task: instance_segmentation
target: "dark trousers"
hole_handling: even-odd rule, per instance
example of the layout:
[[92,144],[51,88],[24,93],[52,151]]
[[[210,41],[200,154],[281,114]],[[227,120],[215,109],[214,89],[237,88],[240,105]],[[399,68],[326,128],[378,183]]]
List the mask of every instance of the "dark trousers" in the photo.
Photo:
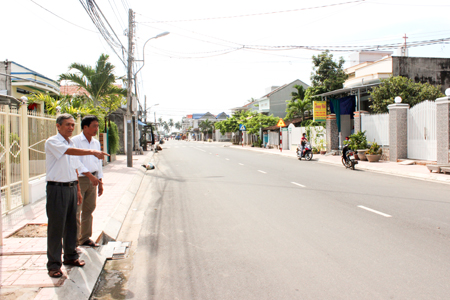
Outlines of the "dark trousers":
[[46,208],[48,220],[47,245],[47,255],[48,259],[47,270],[58,269],[62,266],[61,254],[64,248],[64,260],[70,260],[77,259],[79,256],[76,251],[77,239],[77,224],[76,220],[77,206],[77,186],[57,186],[47,185],[47,203]]

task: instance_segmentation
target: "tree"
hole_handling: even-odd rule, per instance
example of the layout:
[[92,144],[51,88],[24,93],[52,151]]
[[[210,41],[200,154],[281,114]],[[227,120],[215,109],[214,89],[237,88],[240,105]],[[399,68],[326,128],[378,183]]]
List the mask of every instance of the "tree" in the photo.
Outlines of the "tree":
[[300,117],[302,118],[304,117],[304,113],[312,108],[311,101],[308,99],[304,99],[305,97],[305,90],[303,86],[299,85],[294,85],[294,87],[297,91],[292,92],[291,95],[292,96],[291,100],[286,100],[287,104],[286,113],[287,111],[286,119],[292,119],[296,117]]
[[338,62],[333,61],[333,56],[328,50],[323,52],[317,56],[312,56],[313,64],[313,71],[310,78],[312,85],[306,90],[305,98],[311,100],[315,100],[316,95],[327,92],[332,91],[343,88],[343,84],[348,77],[343,68],[345,61],[341,56]]
[[444,96],[441,91],[439,86],[433,86],[428,83],[416,83],[411,79],[400,76],[391,76],[390,78],[381,80],[381,85],[374,87],[370,93],[370,108],[376,113],[383,113],[388,112],[387,106],[394,103],[395,97],[400,96],[402,99],[402,103],[407,103],[411,107],[425,100],[433,100]]
[[177,130],[180,130],[182,127],[181,121],[180,123],[179,121],[174,124],[174,125]]
[[213,122],[212,122],[207,119],[199,123],[199,127],[201,131],[205,134],[206,137],[208,137],[208,133],[212,133],[213,126]]
[[116,86],[114,84],[118,78],[113,73],[115,66],[108,62],[109,55],[102,53],[96,64],[95,69],[91,66],[77,63],[73,63],[69,66],[69,70],[76,69],[80,74],[70,73],[61,74],[59,80],[60,82],[64,80],[71,81],[81,88],[84,88],[89,93],[88,97],[92,100],[94,107],[98,107],[107,96],[118,95],[127,96],[127,90]]
[[174,125],[173,119],[171,119],[173,118],[169,119],[168,123],[169,129],[170,127],[170,132],[171,132]]

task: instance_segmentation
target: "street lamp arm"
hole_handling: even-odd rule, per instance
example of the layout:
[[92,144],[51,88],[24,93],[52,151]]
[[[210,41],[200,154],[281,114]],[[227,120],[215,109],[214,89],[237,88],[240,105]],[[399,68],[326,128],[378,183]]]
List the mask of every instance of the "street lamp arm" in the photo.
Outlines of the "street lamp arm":
[[145,63],[145,47],[147,43],[148,42],[153,39],[156,39],[167,35],[171,32],[164,32],[150,38],[144,43],[143,50],[143,60],[142,58],[143,63],[141,67],[135,72],[134,77],[136,77],[136,76],[140,70],[144,67]]

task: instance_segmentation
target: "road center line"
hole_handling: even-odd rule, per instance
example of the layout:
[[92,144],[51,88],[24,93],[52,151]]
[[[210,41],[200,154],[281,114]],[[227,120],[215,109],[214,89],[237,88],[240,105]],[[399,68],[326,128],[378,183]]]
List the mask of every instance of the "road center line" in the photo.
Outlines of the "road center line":
[[266,172],[261,170],[258,170],[258,172],[260,172],[264,174],[266,174]]
[[227,161],[231,160],[227,158],[226,158]]
[[292,184],[302,187],[307,187],[303,185],[295,182],[291,182]]
[[392,217],[392,216],[381,212],[376,210],[371,209],[367,207],[359,205],[358,207],[371,212],[381,215],[385,217]]
[[245,164],[239,163],[238,164],[242,166]]
[[194,147],[193,146],[194,149],[204,152],[207,152],[205,150]]

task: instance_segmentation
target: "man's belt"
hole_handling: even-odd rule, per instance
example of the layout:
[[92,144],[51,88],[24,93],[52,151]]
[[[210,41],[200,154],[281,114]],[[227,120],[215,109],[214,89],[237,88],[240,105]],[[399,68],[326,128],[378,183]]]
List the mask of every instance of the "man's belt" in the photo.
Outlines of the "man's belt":
[[47,185],[60,186],[67,186],[72,187],[77,185],[78,183],[78,181],[66,182],[61,182],[47,181]]

